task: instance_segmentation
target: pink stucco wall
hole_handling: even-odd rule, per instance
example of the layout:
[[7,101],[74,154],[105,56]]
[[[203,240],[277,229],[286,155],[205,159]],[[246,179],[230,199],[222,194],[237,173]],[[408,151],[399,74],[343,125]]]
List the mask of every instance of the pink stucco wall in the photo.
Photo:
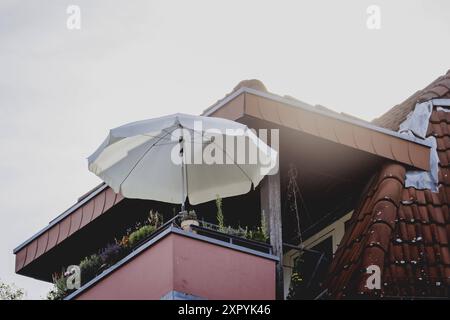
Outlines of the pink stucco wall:
[[80,300],[101,299],[159,299],[172,290],[208,299],[275,299],[275,261],[195,239],[171,233],[110,274],[83,292],[75,298]]
[[173,240],[171,234],[146,250],[127,263],[122,266],[83,292],[74,299],[79,300],[95,300],[99,299],[108,300],[146,300],[159,299],[170,290],[173,290]]
[[173,238],[174,260],[174,290],[182,292],[187,292],[193,295],[210,299],[275,299],[275,262],[261,257],[181,236],[177,236]]

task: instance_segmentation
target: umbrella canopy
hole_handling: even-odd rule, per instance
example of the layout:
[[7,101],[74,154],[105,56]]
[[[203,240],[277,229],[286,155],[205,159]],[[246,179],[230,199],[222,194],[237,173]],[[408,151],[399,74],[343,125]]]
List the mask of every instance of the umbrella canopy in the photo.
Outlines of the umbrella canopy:
[[277,152],[269,147],[246,126],[236,122],[219,118],[175,114],[158,118],[130,123],[111,130],[102,145],[88,158],[89,170],[101,178],[117,193],[121,193],[124,197],[154,200],[184,205],[187,196],[192,205],[212,200],[219,196],[223,198],[250,192],[252,184],[256,187],[265,175],[274,173],[277,169]]

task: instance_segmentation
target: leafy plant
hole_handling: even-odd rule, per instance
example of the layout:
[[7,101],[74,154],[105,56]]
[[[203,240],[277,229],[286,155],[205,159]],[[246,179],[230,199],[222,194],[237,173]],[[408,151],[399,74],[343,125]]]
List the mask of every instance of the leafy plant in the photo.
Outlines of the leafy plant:
[[131,248],[135,246],[136,244],[148,236],[156,230],[156,227],[152,225],[144,225],[137,230],[133,232],[129,235],[128,246]]
[[233,228],[230,226],[225,226],[227,227],[223,227],[223,229],[219,231],[230,235],[245,238],[251,240],[263,242],[267,242],[269,238],[267,234],[262,227],[259,227],[255,230],[249,230],[248,227],[243,228],[240,226],[237,228]]
[[301,290],[304,283],[304,280],[301,274],[301,266],[304,261],[301,255],[298,255],[294,260],[294,264],[291,277],[291,282],[288,295],[287,298],[289,300],[296,300],[301,298]]
[[0,300],[22,300],[25,294],[23,289],[15,287],[15,285],[5,284],[7,283],[0,282]]
[[148,219],[148,224],[154,226],[155,228],[159,228],[163,223],[163,217],[160,213],[156,211],[150,210]]
[[248,231],[246,238],[252,240],[256,241],[265,242],[269,239],[268,238],[266,234],[262,229],[263,228],[259,227],[255,230],[252,230]]
[[261,216],[261,221],[260,226],[255,229],[257,230],[253,230],[247,231],[247,232],[245,236],[246,238],[251,240],[263,242],[267,242],[269,238],[269,235],[267,231],[268,229],[265,216],[263,213]]
[[61,300],[68,294],[67,283],[66,278],[65,278],[63,273],[60,274],[56,273],[52,275],[53,283],[53,287],[47,295],[47,299],[50,300]]
[[261,224],[260,228],[263,236],[265,240],[263,241],[267,241],[269,238],[268,229],[269,231],[268,225],[266,219],[266,217],[262,212],[261,217]]
[[236,229],[231,227],[232,226],[228,226],[223,228],[222,232],[227,233],[227,234],[239,237],[247,238],[249,232],[247,226],[245,229],[240,226]]
[[218,196],[217,195],[216,202],[217,213],[216,216],[218,222],[219,230],[219,231],[224,232],[225,228],[224,219],[222,208],[222,199]]
[[81,261],[79,265],[81,272],[81,283],[84,284],[86,283],[95,277],[103,264],[103,262],[100,256],[96,254],[93,254],[87,257],[86,257]]
[[117,243],[109,243],[104,249],[100,250],[99,254],[103,264],[109,265],[113,265],[116,262],[122,258],[124,252],[124,248],[123,248]]
[[267,225],[266,220],[264,215],[261,215],[261,219],[260,226],[255,229],[257,230],[249,230],[248,227],[242,228],[240,225],[237,229],[230,226],[225,226],[224,223],[223,216],[221,208],[221,199],[217,197],[216,202],[216,206],[218,210],[217,213],[218,227],[218,231],[231,235],[244,238],[251,240],[263,242],[267,242],[269,238]]
[[123,237],[119,239],[120,240],[115,239],[116,244],[118,245],[124,250],[128,249],[129,245],[129,235],[124,235]]

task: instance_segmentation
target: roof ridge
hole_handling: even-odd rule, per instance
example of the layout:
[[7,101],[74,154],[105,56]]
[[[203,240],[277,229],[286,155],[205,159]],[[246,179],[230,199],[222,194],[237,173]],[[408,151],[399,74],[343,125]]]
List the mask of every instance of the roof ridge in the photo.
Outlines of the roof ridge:
[[450,97],[450,68],[445,74],[440,76],[422,89],[417,91],[401,103],[396,105],[380,116],[372,120],[372,123],[376,125],[381,126],[394,131],[398,131],[400,124],[405,120],[407,116],[414,108],[416,104],[434,99],[441,98]]

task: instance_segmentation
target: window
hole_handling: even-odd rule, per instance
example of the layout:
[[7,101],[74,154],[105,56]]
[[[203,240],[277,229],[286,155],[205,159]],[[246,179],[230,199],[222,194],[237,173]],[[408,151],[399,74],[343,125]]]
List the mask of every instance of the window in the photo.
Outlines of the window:
[[[353,212],[351,212],[326,227],[304,241],[302,245],[305,249],[300,251],[298,250],[291,250],[285,254],[284,258],[285,296],[290,295],[290,298],[299,299],[314,299],[323,291],[322,284],[325,279],[328,268],[333,258],[333,256],[345,232],[345,224],[350,218]],[[295,290],[289,290],[291,286],[295,287]],[[290,280],[294,274],[294,282]]]

